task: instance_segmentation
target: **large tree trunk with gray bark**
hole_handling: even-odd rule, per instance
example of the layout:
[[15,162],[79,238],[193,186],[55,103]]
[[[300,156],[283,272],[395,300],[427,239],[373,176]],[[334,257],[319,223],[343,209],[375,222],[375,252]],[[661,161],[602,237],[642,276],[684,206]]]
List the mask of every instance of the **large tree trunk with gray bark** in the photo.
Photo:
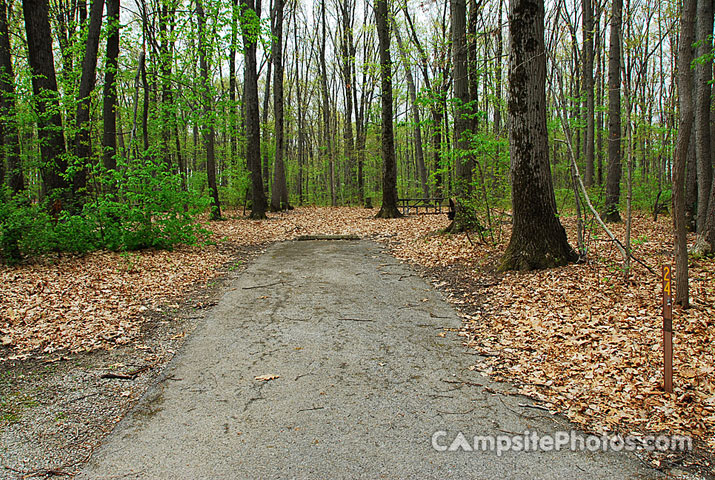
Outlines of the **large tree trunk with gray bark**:
[[510,241],[501,261],[500,270],[528,270],[555,267],[576,260],[576,254],[568,243],[565,231],[558,218],[548,156],[545,85],[546,75],[546,57],[544,47],[544,0],[510,0],[509,26],[511,35],[511,49],[509,75],[509,94],[508,105],[510,152],[512,167],[512,192],[513,228]]
[[691,131],[694,119],[692,95],[692,77],[690,67],[693,55],[691,46],[694,40],[694,29],[696,6],[697,0],[684,0],[681,15],[681,32],[678,56],[678,79],[680,118],[680,124],[673,163],[673,176],[672,180],[674,213],[672,217],[675,231],[675,246],[676,268],[675,283],[676,287],[675,302],[687,308],[689,302],[688,273],[688,260],[685,211],[685,171],[688,153],[688,144],[691,138]]
[[67,163],[64,157],[65,151],[64,135],[56,76],[49,16],[48,0],[24,0],[22,4],[25,21],[28,53],[28,61],[32,77],[33,99],[38,116],[38,132],[42,160],[40,169],[46,192],[55,198],[55,210],[63,208],[69,200],[69,184],[65,177],[67,170]]
[[381,83],[381,104],[382,108],[381,117],[381,149],[383,168],[383,179],[382,206],[377,215],[378,218],[397,218],[402,216],[397,207],[397,169],[394,145],[393,116],[392,73],[392,62],[390,56],[390,23],[388,3],[391,0],[375,0],[375,11],[379,44],[379,48]]

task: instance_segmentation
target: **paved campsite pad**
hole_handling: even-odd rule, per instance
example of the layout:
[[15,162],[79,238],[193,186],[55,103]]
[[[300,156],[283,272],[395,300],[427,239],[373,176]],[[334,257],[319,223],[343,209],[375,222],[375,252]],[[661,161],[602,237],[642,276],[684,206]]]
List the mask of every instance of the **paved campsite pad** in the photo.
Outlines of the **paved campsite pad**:
[[438,452],[430,446],[433,432],[447,431],[446,443],[460,430],[467,436],[515,434],[530,430],[544,434],[571,428],[568,423],[539,410],[525,407],[525,398],[497,393],[508,388],[467,369],[476,359],[465,351],[454,331],[461,325],[458,316],[433,288],[410,268],[382,252],[377,244],[365,241],[320,241],[277,243],[234,280],[222,299],[187,341],[159,381],[98,449],[79,478],[494,478],[649,478],[657,476],[634,457],[623,453],[555,452],[506,453],[499,457],[493,452]]

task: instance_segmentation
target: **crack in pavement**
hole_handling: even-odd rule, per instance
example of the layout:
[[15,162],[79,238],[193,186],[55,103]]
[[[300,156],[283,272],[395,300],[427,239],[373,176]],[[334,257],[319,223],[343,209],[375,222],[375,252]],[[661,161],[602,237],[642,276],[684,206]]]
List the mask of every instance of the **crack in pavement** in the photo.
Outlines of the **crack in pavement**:
[[[407,266],[382,253],[380,246],[368,241],[303,241],[276,243],[231,281],[223,297],[189,338],[167,368],[164,378],[183,380],[158,383],[105,440],[78,478],[225,478],[229,479],[328,478],[564,478],[657,478],[657,472],[647,469],[634,457],[624,453],[553,451],[507,452],[498,457],[494,452],[437,451],[432,445],[434,432],[449,432],[443,443],[460,431],[467,437],[536,431],[543,435],[572,427],[546,412],[530,409],[526,417],[523,397],[494,393],[510,389],[470,369],[476,358],[465,353],[458,331],[462,321],[436,290]],[[277,375],[270,381],[254,380],[261,375]]]

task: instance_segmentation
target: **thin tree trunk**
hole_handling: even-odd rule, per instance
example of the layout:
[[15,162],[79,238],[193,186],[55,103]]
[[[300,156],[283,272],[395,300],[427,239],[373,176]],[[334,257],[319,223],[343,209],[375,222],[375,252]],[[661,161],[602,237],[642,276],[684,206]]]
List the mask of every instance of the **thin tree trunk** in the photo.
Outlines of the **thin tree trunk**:
[[[595,50],[596,54],[596,101],[601,106],[603,101],[605,80],[604,75],[604,55],[600,43],[600,17],[596,17],[594,36],[596,40]],[[597,159],[596,174],[596,182],[599,186],[603,184],[603,158],[604,154],[603,147],[603,141],[604,119],[603,109],[599,108],[596,117],[596,155]]]
[[583,4],[582,8],[583,12],[582,28],[583,42],[583,72],[582,87],[585,98],[585,106],[586,126],[584,150],[585,164],[585,183],[587,187],[591,187],[594,182],[594,159],[595,123],[594,119],[595,111],[594,86],[593,74],[594,52],[594,29],[593,8],[591,0],[583,0]]
[[620,222],[619,204],[620,198],[620,183],[622,174],[621,155],[621,109],[620,74],[622,10],[622,0],[613,0],[610,29],[609,46],[608,84],[609,90],[609,109],[608,170],[606,184],[606,197],[604,209],[604,220],[608,222]]
[[262,175],[265,180],[264,185],[264,193],[267,198],[269,194],[270,176],[270,163],[268,157],[268,149],[269,139],[268,122],[269,104],[271,88],[271,81],[273,61],[273,57],[269,54],[267,61],[267,70],[264,95],[263,100],[263,107],[261,111],[262,147],[263,146],[261,158],[262,166]]
[[353,2],[350,0],[341,0],[339,7],[341,11],[342,23],[342,36],[340,44],[341,52],[341,70],[345,92],[344,101],[345,108],[344,131],[343,135],[344,139],[345,173],[346,185],[351,199],[352,197],[355,183],[354,179],[355,175],[354,168],[354,144],[352,124],[353,110],[353,88],[352,67],[355,60],[355,51],[353,39],[352,25],[353,13]]
[[423,197],[427,200],[430,196],[427,180],[427,173],[424,160],[424,155],[422,142],[421,121],[419,107],[417,100],[416,88],[411,66],[409,61],[399,32],[399,28],[396,27],[394,31],[402,61],[405,70],[409,96],[411,104],[411,108],[415,146],[416,166]]
[[327,72],[325,55],[326,45],[326,29],[325,0],[321,0],[321,34],[320,57],[320,63],[321,89],[323,105],[324,138],[326,145],[326,154],[329,165],[329,176],[328,176],[331,205],[336,207],[337,203],[335,188],[335,175],[332,142],[332,135],[330,125],[331,118],[328,88],[327,83]]
[[206,18],[203,7],[202,0],[196,0],[196,13],[198,26],[199,40],[199,60],[201,73],[203,92],[204,122],[209,124],[204,126],[203,131],[204,143],[206,151],[206,164],[208,185],[212,201],[212,206],[211,211],[212,219],[216,220],[221,218],[221,212],[216,177],[215,140],[215,129],[213,116],[212,93],[211,81],[207,56],[209,54],[211,47],[206,28]]
[[238,8],[238,0],[232,0],[231,44],[229,50],[229,107],[230,129],[229,140],[230,144],[231,164],[235,162],[238,156],[238,125],[236,119],[238,114],[237,109],[237,97],[236,60],[236,51],[238,39],[238,19],[239,15]]
[[[7,182],[12,192],[16,194],[23,190],[25,185],[21,159],[20,142],[17,124],[15,98],[15,77],[12,65],[10,38],[7,15],[8,11],[7,0],[0,0],[0,130],[4,156],[7,160]],[[0,156],[0,170],[4,164],[4,158]],[[0,186],[4,180],[0,177]]]
[[76,124],[77,132],[75,138],[75,153],[78,158],[79,167],[73,179],[73,190],[76,197],[81,190],[86,189],[87,171],[90,161],[91,152],[90,133],[90,97],[95,85],[97,60],[104,5],[104,0],[92,0],[85,52],[82,64],[82,71],[77,101]]
[[[174,105],[174,98],[172,86],[172,73],[174,42],[172,38],[176,11],[176,3],[162,4],[158,22],[160,39],[159,64],[161,75],[162,102],[161,109],[161,149],[163,160],[170,171],[172,166],[170,147],[172,134],[176,129],[177,120]],[[173,171],[180,172],[178,159]]]
[[[266,218],[265,214],[267,205],[261,173],[261,141],[258,92],[257,81],[256,46],[257,39],[252,33],[257,26],[250,24],[242,24],[242,31],[244,46],[245,63],[244,84],[244,100],[246,115],[245,123],[246,129],[246,157],[251,179],[251,195],[252,209],[250,217],[254,219],[261,219]],[[257,8],[254,0],[241,0],[241,4],[259,20],[261,12]],[[246,18],[246,22],[252,22],[252,18]]]
[[495,101],[493,119],[493,123],[494,133],[497,137],[501,136],[502,92],[502,63],[503,47],[502,18],[503,0],[499,0],[498,19],[497,17],[496,40],[495,79]]
[[109,170],[115,170],[117,166],[116,156],[117,152],[117,92],[116,79],[119,49],[119,30],[120,0],[107,0],[107,21],[108,27],[105,70],[103,105],[103,135],[104,167]]
[[285,174],[284,157],[285,146],[284,137],[284,83],[283,78],[284,74],[283,63],[283,0],[275,0],[275,20],[274,39],[271,56],[274,64],[274,108],[276,145],[275,149],[274,176],[271,201],[271,211],[284,210],[290,208]]

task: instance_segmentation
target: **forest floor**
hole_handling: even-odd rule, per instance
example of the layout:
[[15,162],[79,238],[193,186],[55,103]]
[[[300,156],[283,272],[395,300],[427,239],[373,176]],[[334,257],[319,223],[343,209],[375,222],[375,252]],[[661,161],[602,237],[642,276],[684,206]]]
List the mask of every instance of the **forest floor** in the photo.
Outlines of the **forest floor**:
[[[245,265],[248,258],[271,243],[309,235],[355,235],[383,243],[394,256],[419,268],[458,310],[464,321],[460,336],[478,354],[473,369],[518,386],[519,392],[539,401],[543,407],[562,414],[588,432],[645,435],[656,433],[691,435],[696,439],[697,454],[684,456],[665,455],[649,457],[653,467],[665,469],[675,464],[686,470],[712,471],[715,441],[715,259],[692,259],[690,266],[692,309],[674,311],[674,394],[662,392],[662,338],[660,266],[672,259],[671,223],[667,216],[654,223],[650,215],[635,215],[633,228],[634,254],[654,272],[635,262],[628,283],[624,278],[617,248],[595,227],[588,232],[589,262],[546,271],[498,274],[494,271],[509,236],[509,224],[499,224],[494,238],[482,243],[476,234],[443,235],[438,232],[448,224],[445,216],[413,216],[397,220],[374,220],[374,211],[357,208],[305,208],[273,215],[261,222],[240,219],[237,212],[228,212],[226,221],[210,223],[213,244],[178,248],[172,252],[148,251],[121,254],[102,252],[81,256],[47,257],[22,266],[0,268],[0,434],[19,428],[43,404],[55,402],[64,395],[60,389],[37,388],[46,379],[69,375],[79,382],[76,372],[96,380],[96,372],[124,374],[110,396],[118,403],[103,414],[109,425],[97,426],[97,432],[107,430],[142,392],[199,318],[202,310],[220,290],[221,275]],[[77,463],[93,444],[78,432],[52,436],[75,439]],[[562,217],[573,246],[575,242],[575,220]],[[56,411],[58,428],[73,424]],[[616,224],[613,231],[622,239],[624,227]],[[26,473],[41,469],[36,466],[24,468]]]

